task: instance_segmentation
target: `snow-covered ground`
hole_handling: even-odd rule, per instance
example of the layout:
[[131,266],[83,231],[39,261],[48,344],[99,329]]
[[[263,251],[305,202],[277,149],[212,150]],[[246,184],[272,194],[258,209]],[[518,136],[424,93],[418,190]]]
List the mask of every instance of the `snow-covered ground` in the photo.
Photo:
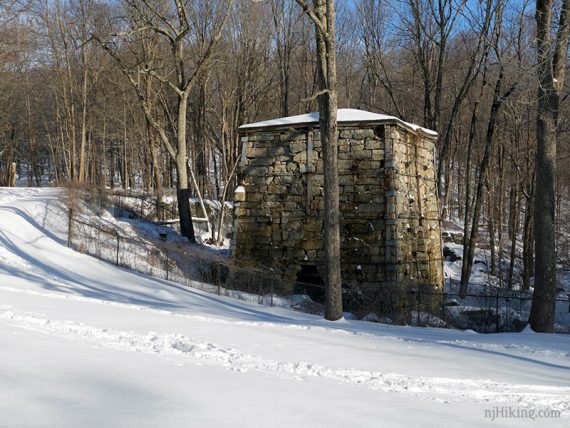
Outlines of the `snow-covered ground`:
[[[497,426],[567,426],[570,422],[570,335],[539,335],[531,332],[481,335],[472,332],[393,326],[357,321],[328,322],[312,315],[258,305],[209,294],[120,269],[66,248],[66,215],[59,207],[56,189],[0,189],[0,426],[77,427],[184,426],[312,427],[411,426],[455,427],[492,425]],[[561,417],[545,417],[547,412],[561,411]]]

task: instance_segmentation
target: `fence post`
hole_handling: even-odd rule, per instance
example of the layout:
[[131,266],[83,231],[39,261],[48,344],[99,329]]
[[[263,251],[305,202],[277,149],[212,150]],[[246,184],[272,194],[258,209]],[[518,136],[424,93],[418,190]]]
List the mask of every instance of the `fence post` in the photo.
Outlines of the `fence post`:
[[499,290],[497,290],[497,292],[496,296],[497,300],[495,303],[495,307],[497,320],[496,323],[497,327],[495,333],[498,333],[499,331],[499,322],[500,318],[499,313]]
[[73,213],[73,209],[74,208],[70,207],[68,217],[69,215],[68,222],[68,234],[67,247],[71,248],[72,244],[72,231]]
[[167,248],[166,251],[166,280],[169,280],[169,269],[170,261],[169,252]]
[[[271,297],[271,307],[275,306],[274,305],[274,292],[275,274],[273,270],[272,271],[272,279],[270,287]],[[222,208],[223,210],[223,207]]]
[[[217,286],[217,294],[220,295],[221,293],[221,281],[218,281]],[[226,281],[226,287],[230,286],[228,285],[228,281]]]
[[221,262],[217,262],[215,263],[216,269],[216,283],[220,285],[221,285],[222,280],[221,279]]
[[116,238],[117,241],[116,246],[116,265],[119,266],[119,261],[120,243],[120,237],[117,233]]
[[420,326],[420,322],[421,316],[420,318],[421,304],[421,285],[418,285],[418,290],[416,300],[417,298],[416,306],[417,310],[416,317],[416,326]]

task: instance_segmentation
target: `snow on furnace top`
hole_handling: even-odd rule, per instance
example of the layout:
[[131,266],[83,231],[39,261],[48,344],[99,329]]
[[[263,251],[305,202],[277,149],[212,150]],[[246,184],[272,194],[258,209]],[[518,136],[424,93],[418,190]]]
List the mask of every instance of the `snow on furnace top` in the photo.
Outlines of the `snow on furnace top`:
[[[338,109],[337,120],[340,123],[384,122],[396,122],[411,130],[421,132],[429,136],[435,137],[438,135],[435,131],[410,123],[404,121],[394,116],[384,115],[356,109]],[[319,112],[313,112],[305,114],[263,121],[240,126],[239,130],[244,130],[273,127],[290,126],[312,123],[317,123],[319,120]]]

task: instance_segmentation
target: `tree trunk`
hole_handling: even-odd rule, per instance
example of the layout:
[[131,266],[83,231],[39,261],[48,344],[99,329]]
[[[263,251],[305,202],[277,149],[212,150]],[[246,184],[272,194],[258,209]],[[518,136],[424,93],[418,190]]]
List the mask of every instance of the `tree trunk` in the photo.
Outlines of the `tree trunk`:
[[511,192],[512,203],[510,208],[511,214],[511,218],[509,223],[511,244],[510,253],[510,260],[508,273],[507,288],[511,289],[513,284],[514,267],[516,260],[516,239],[518,232],[519,228],[520,206],[520,201],[518,189],[516,185],[513,185],[512,194]]
[[534,331],[543,332],[552,332],[554,327],[555,294],[556,288],[556,267],[555,232],[554,221],[555,199],[554,185],[556,172],[556,126],[559,101],[558,94],[541,86],[539,90],[539,110],[537,124],[536,182],[536,194],[541,196],[535,198],[535,285],[529,322]]
[[338,166],[337,127],[336,62],[336,49],[334,25],[334,5],[332,0],[323,1],[317,0],[318,7],[317,15],[320,10],[327,29],[327,38],[317,31],[317,48],[320,90],[329,89],[326,94],[319,96],[318,100],[320,117],[319,122],[321,133],[323,152],[324,186],[324,238],[326,271],[325,276],[325,319],[330,320],[339,320],[342,316],[342,298],[340,264],[340,239]]
[[81,122],[80,137],[79,158],[78,183],[84,183],[87,175],[86,156],[87,132],[88,89],[88,71],[86,49],[83,45],[81,54],[82,60],[82,76],[81,99]]
[[531,182],[529,186],[527,198],[525,202],[525,215],[524,226],[523,249],[523,264],[522,287],[523,290],[530,290],[530,278],[534,276],[534,209],[533,211],[534,203],[534,186]]
[[499,168],[499,184],[496,211],[497,209],[497,223],[498,247],[497,251],[498,257],[498,268],[497,272],[499,279],[499,284],[502,285],[502,267],[504,244],[503,222],[504,214],[504,192],[505,178],[504,155],[504,148],[501,144],[499,148],[499,156],[498,160]]
[[462,277],[463,275],[463,270],[467,268],[465,265],[468,257],[469,241],[469,227],[471,219],[472,206],[471,195],[471,169],[473,149],[473,144],[476,138],[476,132],[480,102],[483,96],[485,78],[486,74],[484,74],[483,83],[481,87],[479,98],[475,103],[471,118],[469,135],[467,151],[467,155],[465,171],[465,184],[464,207],[464,218],[463,237],[462,242],[463,246],[462,265]]
[[186,130],[187,96],[180,96],[178,101],[177,136],[177,144],[176,161],[175,165],[177,174],[177,193],[178,207],[180,219],[180,228],[181,234],[187,238],[192,243],[196,243],[189,200],[188,176],[187,171],[187,159]]
[[553,332],[555,317],[556,279],[555,216],[555,195],[557,138],[556,131],[560,106],[560,99],[559,95],[563,88],[570,29],[568,18],[570,11],[570,0],[563,0],[554,51],[551,33],[552,29],[552,18],[554,5],[552,0],[537,0],[536,6],[538,69],[539,84],[538,89],[536,174],[535,196],[541,195],[535,199],[535,285],[529,321],[533,330],[539,332]]
[[336,60],[335,13],[333,0],[315,0],[314,20],[316,25],[317,65],[317,75],[320,93],[317,99],[319,107],[319,122],[323,151],[324,197],[324,240],[325,262],[325,319],[334,321],[342,318],[342,288],[340,268],[340,225],[339,196],[337,130],[337,93]]
[[490,254],[490,274],[495,277],[497,273],[496,258],[496,232],[495,215],[495,211],[494,207],[495,205],[494,194],[491,187],[490,181],[487,175],[486,185],[487,191],[487,210],[488,222],[487,220],[489,238]]
[[16,187],[17,177],[17,166],[15,162],[12,162],[9,168],[9,177],[8,186],[11,187]]

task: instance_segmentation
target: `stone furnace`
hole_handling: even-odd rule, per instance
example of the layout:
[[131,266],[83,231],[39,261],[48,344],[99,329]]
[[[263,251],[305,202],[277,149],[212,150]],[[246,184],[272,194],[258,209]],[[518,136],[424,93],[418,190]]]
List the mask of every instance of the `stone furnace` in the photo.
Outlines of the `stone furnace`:
[[[344,296],[349,307],[360,301],[358,310],[392,313],[406,303],[403,297],[424,287],[438,288],[442,286],[442,257],[440,225],[434,166],[437,133],[403,121],[395,117],[350,109],[338,109],[338,168],[340,189],[341,263]],[[322,284],[323,270],[323,168],[318,113],[301,115],[249,124],[240,127],[242,152],[238,172],[240,185],[235,195],[235,211],[231,255],[234,259],[255,261],[271,268],[283,283]]]

